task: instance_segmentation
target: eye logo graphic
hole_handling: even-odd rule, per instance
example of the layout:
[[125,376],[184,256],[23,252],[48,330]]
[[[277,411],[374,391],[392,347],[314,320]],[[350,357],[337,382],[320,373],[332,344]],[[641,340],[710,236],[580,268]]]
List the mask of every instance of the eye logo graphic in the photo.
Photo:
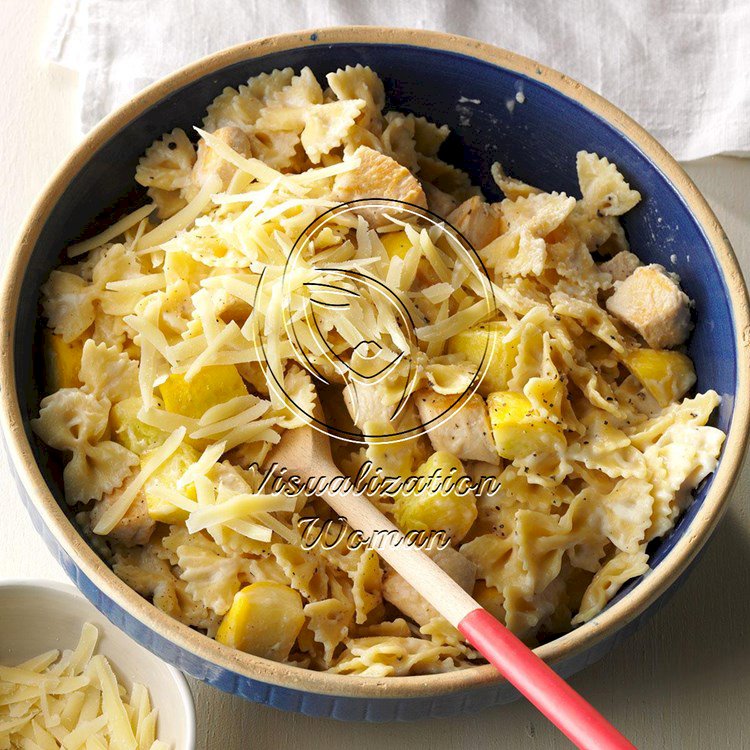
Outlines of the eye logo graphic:
[[[442,424],[453,416],[477,389],[491,363],[490,332],[485,329],[484,350],[467,387],[449,398],[450,404],[426,424],[405,418],[410,395],[425,384],[425,372],[429,359],[418,331],[430,322],[414,301],[412,290],[403,290],[374,272],[372,260],[357,254],[362,226],[357,217],[376,215],[394,225],[410,225],[417,232],[427,230],[431,247],[440,247],[440,259],[446,281],[432,283],[463,285],[469,280],[473,292],[486,307],[481,318],[491,320],[496,309],[492,284],[476,251],[457,229],[440,217],[419,206],[390,199],[363,199],[340,204],[315,219],[297,238],[283,270],[280,299],[276,298],[283,327],[293,351],[291,358],[306,369],[317,388],[343,384],[351,410],[357,414],[376,408],[380,422],[392,426],[388,432],[369,435],[328,422],[322,414],[302,403],[284,389],[284,376],[270,367],[263,339],[256,330],[256,343],[263,355],[260,362],[270,388],[303,421],[334,438],[356,443],[376,438],[379,443],[402,442]],[[336,252],[318,251],[313,257],[312,247],[323,231],[343,227],[350,227],[356,235],[353,258],[336,261]],[[255,299],[260,299],[267,268],[260,276]]]

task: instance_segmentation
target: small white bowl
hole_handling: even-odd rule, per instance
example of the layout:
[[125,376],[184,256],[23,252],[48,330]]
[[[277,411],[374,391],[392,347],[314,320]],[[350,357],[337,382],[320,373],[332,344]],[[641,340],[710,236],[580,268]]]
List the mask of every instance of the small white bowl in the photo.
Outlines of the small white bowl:
[[152,704],[158,711],[157,736],[174,750],[195,750],[195,714],[192,696],[185,678],[179,671],[162,661],[122,632],[97,610],[70,585],[44,581],[10,581],[0,583],[0,665],[14,665],[51,649],[71,649],[76,646],[84,623],[89,621],[100,631],[97,652],[107,656],[120,680],[129,690],[133,682],[140,682],[148,688]]

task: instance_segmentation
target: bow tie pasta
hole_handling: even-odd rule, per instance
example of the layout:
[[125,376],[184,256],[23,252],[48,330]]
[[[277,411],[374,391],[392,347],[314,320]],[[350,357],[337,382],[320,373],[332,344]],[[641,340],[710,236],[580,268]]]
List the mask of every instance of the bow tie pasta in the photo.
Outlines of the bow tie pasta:
[[[626,582],[648,571],[649,543],[671,531],[695,490],[716,465],[725,435],[708,423],[720,400],[716,392],[691,393],[697,377],[685,349],[692,311],[677,278],[658,265],[644,265],[630,248],[618,218],[642,199],[606,157],[580,151],[576,160],[581,197],[540,190],[491,167],[503,200],[488,202],[466,173],[438,156],[449,129],[416,115],[386,110],[383,82],[373,70],[357,64],[317,79],[311,70],[276,70],[220,92],[194,131],[171,130],[146,150],[134,174],[149,202],[102,233],[68,248],[69,262],[52,272],[41,293],[46,322],[46,392],[32,429],[64,462],[64,493],[85,533],[121,579],[172,617],[234,648],[306,668],[380,677],[461,669],[480,662],[477,653],[366,544],[351,544],[353,531],[312,492],[294,494],[269,481],[264,468],[275,445],[322,406],[334,431],[333,454],[344,475],[394,479],[366,486],[369,500],[417,540],[442,535],[444,544],[426,550],[459,584],[528,643],[542,642],[596,616]],[[404,212],[360,209],[336,213],[341,201],[395,199],[431,210],[459,232],[486,268],[486,279],[468,272],[439,231]],[[313,235],[305,233],[326,214],[328,222]]]

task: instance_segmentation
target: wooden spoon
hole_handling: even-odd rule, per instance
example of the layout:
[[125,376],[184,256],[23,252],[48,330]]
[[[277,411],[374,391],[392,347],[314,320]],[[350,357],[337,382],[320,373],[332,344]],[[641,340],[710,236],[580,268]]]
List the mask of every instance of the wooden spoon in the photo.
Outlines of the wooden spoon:
[[[373,532],[388,531],[390,540],[401,539],[401,544],[385,544],[377,546],[377,552],[389,564],[436,610],[449,622],[510,682],[576,745],[587,750],[632,749],[633,745],[612,726],[556,673],[469,595],[429,557],[416,547],[408,544],[395,525],[350,484],[348,490],[333,493],[326,491],[315,493],[328,503],[354,529],[360,530],[366,538],[372,538]],[[295,474],[302,480],[343,476],[333,461],[328,436],[308,425],[296,429],[285,431],[280,442],[267,460],[267,464],[285,468],[287,477]]]

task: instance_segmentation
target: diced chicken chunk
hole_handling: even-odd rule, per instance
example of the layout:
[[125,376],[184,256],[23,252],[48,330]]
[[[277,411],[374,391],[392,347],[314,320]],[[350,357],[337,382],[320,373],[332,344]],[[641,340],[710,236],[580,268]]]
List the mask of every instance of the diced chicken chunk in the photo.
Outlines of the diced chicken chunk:
[[425,182],[422,186],[426,196],[429,210],[442,217],[447,217],[457,207],[458,203],[454,197],[444,192],[430,183]]
[[[140,491],[129,509],[122,519],[107,536],[111,540],[126,546],[144,545],[148,543],[157,523],[149,515],[145,493]],[[91,528],[95,527],[103,514],[118,500],[137,472],[136,472],[118,488],[107,494],[92,508],[90,516]]]
[[601,270],[610,274],[615,282],[624,280],[634,272],[637,268],[641,266],[641,262],[636,255],[628,251],[622,250],[609,260],[599,265]]
[[[421,626],[426,624],[431,620],[439,616],[437,611],[401,576],[393,570],[389,570],[384,577],[382,587],[384,599],[394,605],[404,614]],[[462,554],[450,546],[443,550],[433,551],[428,553],[438,565],[466,591],[471,594],[476,580],[476,566]]]
[[[487,406],[483,398],[476,393],[471,396],[444,421],[439,418],[445,414],[456,400],[456,396],[439,394],[427,387],[416,393],[415,398],[420,417],[433,447],[437,451],[448,451],[461,460],[469,460],[484,461],[495,464],[499,464],[499,457],[493,441]],[[429,424],[435,419],[435,424]]]
[[455,210],[448,215],[447,220],[461,232],[476,250],[482,249],[501,234],[506,225],[499,209],[499,204],[489,204],[478,196],[473,196],[459,205]]
[[411,453],[414,461],[423,462],[431,453],[429,443],[425,435],[421,431],[421,421],[415,405],[411,399],[404,405],[395,421],[390,420],[396,405],[386,406],[382,386],[360,384],[350,380],[343,390],[344,403],[353,423],[359,430],[366,432],[365,426],[367,422],[389,425],[392,432],[408,433],[414,436],[401,447],[408,448],[407,453]]
[[390,571],[384,575],[382,583],[383,598],[395,606],[405,615],[420,625],[424,625],[439,615],[437,611],[422,597],[416,591],[404,578],[394,571]]
[[383,421],[388,421],[388,411],[383,402],[383,389],[376,384],[369,385],[359,383],[355,381],[350,381],[343,390],[344,402],[354,424],[361,430],[366,422]]
[[672,348],[681,344],[686,340],[690,329],[689,299],[661,265],[653,264],[638,268],[624,280],[617,284],[615,292],[607,301],[606,306],[611,313],[640,334],[651,348],[656,349]]
[[467,592],[471,592],[475,583],[477,570],[476,565],[465,556],[458,551],[451,547],[446,547],[445,549],[428,552],[429,556],[454,580]]
[[[343,202],[368,198],[376,198],[396,200],[413,204],[426,208],[427,200],[421,185],[411,172],[392,158],[366,146],[359,146],[352,156],[360,160],[359,166],[336,177],[333,191],[335,198]],[[364,209],[360,211],[372,226],[380,226],[389,222],[380,209]]]
[[[226,190],[237,168],[217,154],[202,138],[198,143],[197,158],[192,170],[191,179],[195,189],[198,191],[212,173],[218,175],[222,182],[222,189]],[[252,156],[251,144],[246,134],[239,128],[232,126],[227,126],[215,130],[212,135],[225,143],[236,152],[245,157]]]

